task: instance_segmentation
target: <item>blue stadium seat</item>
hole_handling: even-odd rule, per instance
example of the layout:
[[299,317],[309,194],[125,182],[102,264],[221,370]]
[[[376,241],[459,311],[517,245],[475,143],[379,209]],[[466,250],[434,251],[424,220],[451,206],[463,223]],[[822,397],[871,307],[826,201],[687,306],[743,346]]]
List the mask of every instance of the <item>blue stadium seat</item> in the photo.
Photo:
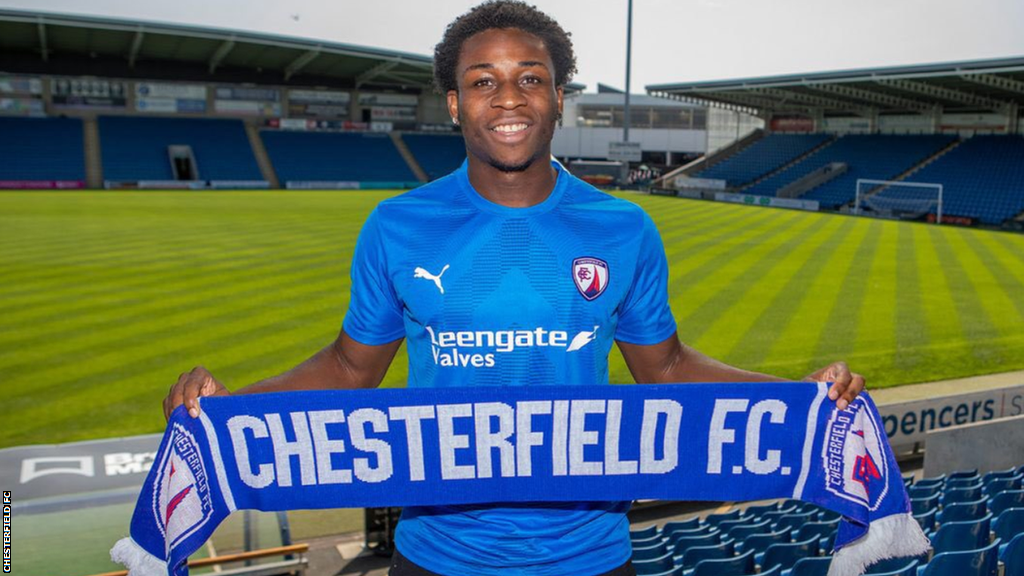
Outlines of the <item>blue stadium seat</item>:
[[954,552],[946,552],[937,554],[922,568],[918,572],[919,576],[997,576],[998,568],[998,560],[997,555],[1000,542],[998,539],[985,547],[977,550]]
[[695,567],[693,572],[690,576],[746,576],[755,574],[755,568],[754,555],[753,551],[749,551],[737,556],[729,559],[715,560],[705,560],[698,563]]
[[299,132],[263,130],[260,134],[277,175],[281,183],[307,181],[330,181],[380,183],[413,183],[417,179],[387,134],[368,133]]
[[946,479],[946,475],[942,475],[934,477],[924,478],[915,482],[914,487],[917,488],[937,486],[940,488],[945,484]]
[[768,533],[772,531],[770,520],[762,520],[757,522],[753,522],[748,524],[731,527],[726,533],[729,538],[740,540],[744,539],[749,535],[761,533]]
[[675,567],[674,559],[672,553],[668,553],[655,558],[640,560],[633,558],[632,563],[638,575],[649,576],[674,571]]
[[1015,468],[1009,468],[1009,469],[997,471],[991,471],[985,474],[982,478],[983,484],[987,484],[990,480],[998,478],[1005,478],[1015,476],[1019,474]]
[[745,516],[738,519],[726,520],[718,522],[715,528],[725,534],[728,534],[730,530],[736,527],[742,527],[765,522],[765,521],[749,516]]
[[918,515],[917,514],[913,515],[914,518],[925,532],[929,532],[934,528],[938,510],[934,509],[926,513]]
[[988,543],[991,518],[990,514],[979,520],[952,522],[943,523],[931,539],[933,548],[936,553],[967,550],[980,548]]
[[695,516],[689,519],[678,521],[667,521],[661,530],[662,534],[666,535],[677,530],[690,530],[702,527],[699,517]]
[[669,541],[669,545],[672,549],[675,556],[682,556],[690,547],[701,546],[709,546],[716,545],[721,543],[721,534],[718,532],[709,534],[692,536],[685,536],[672,539]]
[[943,214],[974,218],[986,224],[998,224],[1024,210],[1024,194],[1021,189],[1021,184],[1024,180],[1024,137],[1017,135],[979,135],[967,139],[950,151],[909,177],[907,181],[937,183],[943,183]]
[[770,503],[772,504],[754,505],[749,506],[744,510],[744,514],[756,517],[759,517],[765,513],[779,510],[778,503]]
[[763,568],[770,568],[781,565],[785,569],[791,567],[801,558],[818,556],[819,546],[818,538],[812,537],[805,540],[798,542],[778,544],[774,544],[768,547],[760,563]]
[[943,507],[938,514],[938,521],[940,525],[949,522],[954,522],[978,519],[982,518],[986,512],[986,500],[980,499],[972,502],[964,502],[952,503]]
[[831,562],[831,557],[808,557],[799,559],[790,569],[783,572],[783,576],[827,576]]
[[795,507],[796,509],[794,513],[804,512],[813,509],[818,509],[814,504],[795,499],[788,499],[781,502],[779,506],[780,511]]
[[819,522],[838,522],[843,516],[837,512],[830,510],[823,510],[818,511],[817,520]]
[[404,133],[402,138],[419,165],[427,174],[430,180],[434,180],[444,176],[458,168],[466,158],[465,142],[460,134],[438,134]]
[[951,489],[960,489],[977,488],[979,489],[983,486],[981,478],[977,477],[965,477],[961,478],[948,478],[944,487],[944,491],[948,491]]
[[684,570],[691,570],[701,561],[712,559],[725,559],[732,558],[735,552],[733,542],[726,543],[708,546],[696,546],[690,547],[680,556],[678,556],[676,564]]
[[1010,508],[1003,511],[992,523],[992,532],[1005,542],[1009,542],[1018,535],[1024,534],[1024,508]]
[[892,135],[873,134],[843,136],[797,163],[759,182],[743,192],[759,195],[774,196],[779,189],[833,162],[843,162],[848,166],[845,172],[805,193],[803,199],[817,200],[824,208],[834,208],[852,202],[856,195],[856,181],[863,178],[885,180],[891,180],[952,143],[957,138],[946,135]]
[[910,501],[913,515],[919,515],[938,508],[940,494],[935,494],[931,496],[919,498],[915,497],[911,497]]
[[981,486],[980,485],[969,488],[945,488],[940,499],[940,503],[944,506],[954,503],[972,502],[982,498]]
[[871,576],[916,576],[921,561],[917,559],[900,558],[887,560],[872,565],[865,574]]
[[759,518],[763,520],[766,519],[770,520],[773,524],[780,518],[787,515],[801,512],[801,508],[796,506],[790,506],[785,508],[781,508],[777,510],[764,513]]
[[976,469],[955,471],[947,474],[947,479],[964,479],[979,478],[978,470]]
[[1024,508],[1024,490],[1011,490],[1009,491],[1004,491],[991,497],[988,504],[989,511],[994,515],[998,515],[1005,510],[1011,508]]
[[658,527],[653,525],[646,528],[637,530],[630,530],[630,539],[634,541],[642,540],[646,540],[658,535],[659,533]]
[[1024,534],[1019,534],[1012,539],[1000,552],[999,558],[1004,564],[1005,571],[1003,576],[1024,576]]
[[674,528],[669,531],[662,530],[661,536],[665,539],[671,541],[682,537],[704,535],[718,532],[717,528],[707,525],[703,525],[693,528]]
[[83,128],[82,121],[76,118],[40,118],[0,117],[0,159],[0,180],[43,181],[85,181],[85,164]]
[[993,496],[1001,492],[1011,490],[1020,490],[1022,486],[1022,480],[1024,476],[1020,475],[1016,475],[1011,477],[993,478],[989,479],[984,485],[983,489],[983,493],[988,496]]
[[788,543],[792,541],[790,528],[776,532],[764,534],[754,534],[747,537],[742,541],[742,546],[738,547],[743,551],[752,550],[761,555],[772,545],[783,543]]
[[797,513],[785,515],[781,517],[775,522],[774,527],[775,531],[788,527],[795,529],[808,522],[814,521],[817,516],[817,511],[812,510],[807,512]]
[[942,490],[942,483],[937,484],[930,484],[924,485],[916,484],[907,489],[908,495],[910,498],[915,499],[929,498],[940,494]]
[[742,514],[742,510],[736,509],[726,513],[714,514],[709,514],[702,523],[713,526],[717,526],[719,522],[727,520],[735,520],[741,518]]
[[259,181],[263,179],[242,121],[235,119],[143,117],[134,116],[100,116],[98,122],[104,180],[112,181],[175,180],[168,154],[168,145],[187,145],[191,147],[200,180]]
[[634,561],[647,561],[662,557],[670,552],[670,546],[664,541],[659,541],[648,546],[641,547],[633,546],[632,557]]
[[838,530],[838,521],[834,522],[809,522],[797,528],[794,533],[793,537],[795,541],[802,541],[813,536],[819,538],[819,548],[823,550],[830,550],[833,546],[835,537]]
[[659,533],[642,540],[631,540],[631,544],[634,549],[639,548],[648,548],[656,545],[666,540]]
[[738,186],[752,181],[781,167],[832,138],[824,134],[769,134],[720,162],[699,172],[696,177],[725,180],[729,186]]

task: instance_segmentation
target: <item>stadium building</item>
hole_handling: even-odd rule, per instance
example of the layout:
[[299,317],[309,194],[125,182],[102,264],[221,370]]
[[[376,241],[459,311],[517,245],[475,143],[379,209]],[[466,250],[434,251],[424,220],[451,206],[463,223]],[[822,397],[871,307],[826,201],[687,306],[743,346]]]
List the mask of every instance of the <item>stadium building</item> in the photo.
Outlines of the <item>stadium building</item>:
[[[453,170],[465,156],[462,142],[450,121],[443,97],[433,91],[431,57],[355,46],[243,32],[67,15],[49,15],[1,10],[0,115],[6,132],[19,135],[28,145],[9,152],[0,177],[0,188],[406,188],[431,180]],[[662,168],[680,165],[741,134],[737,126],[709,120],[707,107],[636,94],[632,106],[633,140],[641,144],[643,162]],[[584,94],[580,83],[568,85],[564,127],[557,134],[552,151],[562,160],[606,160],[609,142],[620,140],[624,97],[601,86],[599,94]]]
[[1024,122],[1024,58],[1005,59],[704,82],[654,85],[646,87],[651,95],[752,114],[764,119],[768,128],[670,174],[662,183],[687,195],[712,196],[727,200],[819,210],[868,211],[882,216],[939,219],[947,223],[1020,228],[1024,217]]

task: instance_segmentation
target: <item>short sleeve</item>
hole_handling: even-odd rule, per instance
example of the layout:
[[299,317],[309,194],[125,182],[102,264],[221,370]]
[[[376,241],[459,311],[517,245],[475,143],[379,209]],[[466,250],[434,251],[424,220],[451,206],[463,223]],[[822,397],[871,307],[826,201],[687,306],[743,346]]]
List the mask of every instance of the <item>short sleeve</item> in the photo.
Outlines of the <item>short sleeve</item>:
[[615,339],[632,344],[649,345],[659,343],[670,337],[676,330],[676,324],[669,305],[667,292],[668,282],[668,268],[664,249],[660,235],[649,215],[643,213],[643,226],[632,283],[620,307]]
[[402,309],[387,272],[385,245],[377,210],[373,211],[365,222],[357,242],[351,267],[351,293],[349,305],[343,324],[344,332],[361,344],[378,345],[394,341],[405,335]]

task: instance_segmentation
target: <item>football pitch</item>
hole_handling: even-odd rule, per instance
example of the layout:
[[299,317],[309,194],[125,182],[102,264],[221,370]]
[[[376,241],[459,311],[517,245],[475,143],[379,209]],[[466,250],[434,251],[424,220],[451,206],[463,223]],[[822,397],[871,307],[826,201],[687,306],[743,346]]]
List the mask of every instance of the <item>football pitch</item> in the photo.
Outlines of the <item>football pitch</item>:
[[[376,203],[396,192],[262,192],[7,192],[0,194],[0,365],[6,401],[0,447],[150,433],[164,429],[160,402],[179,374],[200,363],[233,389],[297,364],[335,337],[348,304],[350,258],[362,222]],[[834,359],[845,359],[875,387],[1024,369],[1024,236],[1012,234],[622,193],[651,213],[661,232],[670,264],[670,298],[683,340],[708,354],[743,367],[797,379]],[[402,386],[407,371],[404,348],[384,380],[387,386]],[[633,381],[616,352],[611,363],[612,382]]]

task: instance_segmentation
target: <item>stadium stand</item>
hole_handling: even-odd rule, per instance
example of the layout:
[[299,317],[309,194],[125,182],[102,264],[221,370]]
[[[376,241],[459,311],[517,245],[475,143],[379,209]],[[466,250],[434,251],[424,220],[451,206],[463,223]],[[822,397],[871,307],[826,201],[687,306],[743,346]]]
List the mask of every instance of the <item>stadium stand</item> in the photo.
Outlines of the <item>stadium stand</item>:
[[943,214],[975,218],[986,224],[998,224],[1024,211],[1024,136],[980,135],[968,139],[951,151],[907,178],[907,181],[943,184]]
[[263,180],[241,121],[234,119],[157,118],[118,116],[100,116],[99,129],[104,177],[108,181],[175,180],[167,148],[173,145],[186,145],[192,148],[198,174],[200,180],[255,181]]
[[82,121],[74,118],[34,118],[0,117],[0,132],[4,137],[0,139],[0,181],[60,181],[81,182],[85,181],[85,171]]
[[466,158],[465,143],[461,136],[453,135],[405,133],[402,138],[420,165],[427,174],[430,180],[435,180],[457,169]]
[[749,183],[789,163],[828,141],[832,137],[825,134],[770,134],[714,165],[696,174],[700,178],[726,180],[728,186],[733,187]]
[[842,162],[848,164],[846,172],[804,194],[802,199],[817,200],[823,207],[834,208],[852,201],[856,194],[855,183],[858,178],[890,180],[907,171],[952,143],[956,137],[947,135],[848,135],[839,138],[832,143],[790,167],[756,184],[744,192],[751,194],[773,196],[784,186],[832,162]]
[[[639,575],[690,576],[694,574],[781,574],[787,576],[811,576],[827,574],[828,562],[839,521],[834,513],[808,503],[788,500],[749,506],[726,513],[666,522],[663,527],[652,526],[630,532],[634,551],[632,561]],[[916,481],[905,476],[915,515],[933,542],[933,550],[927,557],[890,559],[870,567],[867,574],[897,576],[996,576],[999,569],[1004,576],[1024,576],[1024,504],[1016,501],[1024,471],[1023,467],[979,475],[974,469]],[[944,520],[950,510],[964,504],[956,501],[976,492],[982,496],[973,506],[979,507],[983,515],[977,518]],[[941,521],[935,525],[936,514]]]
[[387,134],[369,133],[301,132],[263,130],[260,135],[279,179],[284,185],[293,187],[304,182],[344,182],[369,184],[374,186],[398,188],[417,185],[417,179]]

